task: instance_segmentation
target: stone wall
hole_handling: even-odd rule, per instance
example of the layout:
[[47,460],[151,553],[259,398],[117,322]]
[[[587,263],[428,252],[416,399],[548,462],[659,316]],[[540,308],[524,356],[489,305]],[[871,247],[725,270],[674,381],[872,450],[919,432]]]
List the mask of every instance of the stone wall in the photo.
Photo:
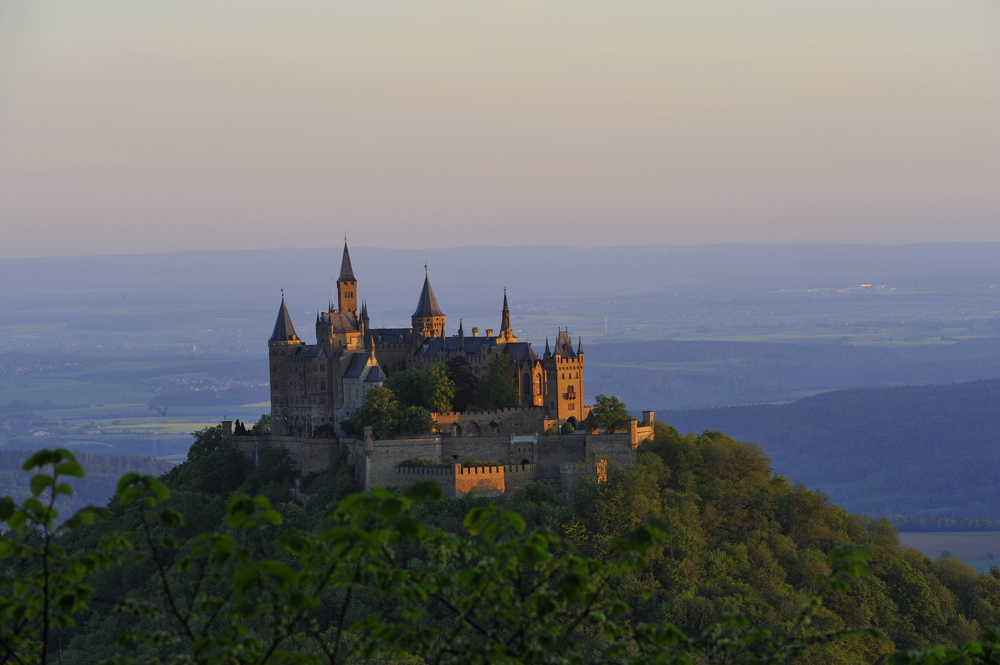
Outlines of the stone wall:
[[538,456],[536,461],[539,469],[538,474],[539,479],[558,481],[560,477],[560,468],[562,464],[584,461],[587,456],[587,435],[581,433],[577,434],[557,435],[540,437],[538,441]]
[[233,436],[231,439],[239,451],[244,454],[251,463],[253,468],[257,468],[261,452],[266,448],[272,446],[282,446],[288,450],[294,466],[303,476],[325,470],[336,459],[342,445],[337,439],[284,437],[265,434],[263,435],[249,435]]
[[521,406],[494,410],[438,413],[434,414],[440,432],[456,437],[485,437],[489,436],[508,437],[513,433],[517,435],[539,434],[544,433],[545,407]]
[[492,496],[511,495],[519,489],[533,482],[537,470],[534,465],[510,465],[486,467],[464,467],[460,464],[444,466],[397,467],[395,485],[402,487],[424,480],[429,480],[439,483],[444,498],[456,498],[470,493],[480,496]]

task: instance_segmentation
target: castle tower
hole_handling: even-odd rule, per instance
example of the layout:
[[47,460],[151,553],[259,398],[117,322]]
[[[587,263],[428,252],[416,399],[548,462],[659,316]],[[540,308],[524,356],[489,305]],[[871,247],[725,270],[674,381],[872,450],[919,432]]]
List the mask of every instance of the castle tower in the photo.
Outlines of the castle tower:
[[572,420],[577,425],[583,418],[584,409],[583,400],[583,373],[585,362],[581,339],[575,351],[568,332],[560,329],[555,344],[554,350],[550,351],[547,340],[546,351],[541,362],[547,375],[545,404],[548,408],[549,416],[562,421]]
[[510,316],[507,298],[506,289],[504,289],[504,298],[502,310],[502,318],[500,330],[500,333],[497,339],[498,342],[517,342],[517,337],[513,335],[510,322]]
[[338,298],[338,311],[341,313],[349,313],[356,314],[358,309],[356,288],[357,284],[353,271],[347,244],[345,239],[340,276],[337,282]]
[[427,269],[425,264],[425,279],[417,307],[411,318],[411,324],[414,332],[426,337],[444,337],[445,316],[439,307],[427,274]]
[[282,427],[286,427],[289,421],[290,407],[298,387],[291,366],[291,357],[301,348],[302,344],[295,331],[282,294],[282,300],[272,334],[268,341],[270,378],[271,413],[276,433],[287,434],[292,430],[285,431]]

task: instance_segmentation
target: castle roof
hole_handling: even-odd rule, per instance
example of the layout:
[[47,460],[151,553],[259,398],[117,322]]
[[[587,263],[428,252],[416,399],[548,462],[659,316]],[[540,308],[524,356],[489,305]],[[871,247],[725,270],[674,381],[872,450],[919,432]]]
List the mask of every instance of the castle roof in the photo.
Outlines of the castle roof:
[[372,367],[364,381],[366,383],[384,383],[387,379],[380,366],[376,365],[372,366]]
[[444,316],[440,309],[432,288],[429,281],[429,277],[425,274],[425,279],[416,310],[412,316],[419,317]]
[[574,351],[571,338],[568,333],[568,330],[564,331],[560,329],[556,343],[555,354],[563,357],[572,358],[577,357],[577,353]]
[[269,342],[291,342],[300,341],[296,334],[282,294],[281,303],[275,324]]
[[331,331],[335,333],[342,333],[359,332],[358,320],[353,314],[345,312],[328,312],[327,316],[331,327]]
[[526,362],[532,362],[539,360],[530,343],[524,342],[512,342],[505,345],[503,351],[506,354],[519,364]]
[[370,330],[369,337],[373,340],[375,344],[392,344],[409,343],[413,331],[409,328],[374,328]]
[[355,282],[357,281],[354,275],[347,244],[345,239],[340,276],[337,282]]
[[344,378],[360,378],[368,364],[369,357],[367,353],[355,353],[352,357],[344,374]]

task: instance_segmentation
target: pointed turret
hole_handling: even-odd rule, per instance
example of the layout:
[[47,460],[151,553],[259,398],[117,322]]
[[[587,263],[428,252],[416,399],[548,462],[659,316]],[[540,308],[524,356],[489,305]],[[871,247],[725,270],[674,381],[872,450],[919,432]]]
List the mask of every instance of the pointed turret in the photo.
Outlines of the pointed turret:
[[583,354],[582,347],[582,337],[578,337],[578,342],[577,355],[581,355]]
[[271,342],[298,342],[300,341],[296,334],[282,294],[281,303],[276,322],[273,329],[272,335],[268,341]]
[[465,342],[464,331],[462,319],[460,319],[460,324],[458,330],[458,347],[461,351],[466,349]]
[[426,337],[439,337],[444,336],[445,316],[439,306],[429,281],[426,264],[425,267],[425,279],[416,309],[411,317],[412,329]]
[[547,336],[546,338],[546,345],[543,357],[551,357],[552,354],[550,349],[549,340]]

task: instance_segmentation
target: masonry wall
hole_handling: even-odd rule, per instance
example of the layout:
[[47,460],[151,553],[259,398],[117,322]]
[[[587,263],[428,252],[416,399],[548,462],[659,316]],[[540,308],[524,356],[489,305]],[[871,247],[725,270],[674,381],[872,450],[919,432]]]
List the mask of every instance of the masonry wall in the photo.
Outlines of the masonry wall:
[[456,465],[455,472],[455,496],[462,496],[473,493],[478,496],[502,496],[505,492],[505,466],[475,467],[467,468]]
[[258,466],[260,453],[266,448],[272,446],[281,446],[287,449],[295,467],[303,475],[325,470],[336,459],[342,445],[335,439],[283,437],[266,434],[260,435],[235,436],[231,438],[238,450],[246,456],[254,468]]
[[360,485],[366,492],[377,486],[389,487],[396,485],[396,475],[400,462],[412,459],[421,459],[436,463],[441,463],[440,437],[417,439],[374,440],[370,451],[366,448],[356,451],[356,475]]
[[[540,434],[544,432],[543,423],[545,412],[543,407],[524,406],[486,411],[451,412],[434,414],[440,431],[456,437],[480,437],[495,436],[503,438],[509,437],[512,432],[517,435]],[[490,425],[495,424],[495,429]]]
[[496,460],[506,464],[509,460],[509,437],[442,437],[441,442],[441,461],[445,463],[459,463],[471,458],[484,462]]
[[561,465],[585,460],[587,451],[586,440],[587,435],[581,434],[569,434],[540,437],[538,443],[538,479],[558,481],[560,477],[560,469]]
[[606,459],[619,466],[624,466],[633,464],[637,461],[636,446],[632,444],[633,433],[617,433],[615,434],[585,435],[585,459],[592,459],[597,456]]

